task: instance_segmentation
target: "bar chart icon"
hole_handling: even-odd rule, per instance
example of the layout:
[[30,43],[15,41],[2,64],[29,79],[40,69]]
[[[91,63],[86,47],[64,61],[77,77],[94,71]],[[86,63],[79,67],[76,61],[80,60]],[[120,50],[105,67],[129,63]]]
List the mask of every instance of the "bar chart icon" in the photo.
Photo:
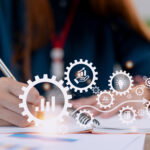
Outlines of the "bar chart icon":
[[55,104],[56,106],[55,102],[56,104],[55,96],[53,96],[52,95],[51,100],[46,102],[44,98],[42,98],[40,103],[40,107],[35,107],[35,111],[38,112],[38,111],[42,112],[46,111],[47,112],[51,111],[55,111]]

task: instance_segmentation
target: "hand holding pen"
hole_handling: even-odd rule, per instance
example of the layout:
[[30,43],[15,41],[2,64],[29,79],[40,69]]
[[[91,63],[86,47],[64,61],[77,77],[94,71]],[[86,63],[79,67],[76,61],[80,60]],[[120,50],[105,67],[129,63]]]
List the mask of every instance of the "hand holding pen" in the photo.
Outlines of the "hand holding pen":
[[[6,77],[0,78],[0,118],[0,126],[13,125],[15,125],[21,127],[25,127],[30,125],[30,123],[28,123],[27,118],[26,118],[21,115],[22,109],[21,109],[18,107],[20,103],[19,95],[22,94],[23,91],[21,90],[23,86],[26,87],[27,85],[23,83],[17,81],[15,78],[6,66],[0,58],[0,69]],[[40,96],[38,91],[34,88],[32,88],[29,95],[27,100],[29,109],[34,115],[35,111],[35,106],[39,105],[42,97]],[[88,120],[90,119],[85,113],[84,115],[84,119]],[[96,123],[94,124],[100,123],[96,120],[95,119]],[[82,120],[80,120],[81,122],[82,124]]]
[[[23,92],[21,89],[23,85],[24,86],[26,87],[27,85],[23,83],[17,81],[6,66],[0,58],[0,69],[6,77],[1,77],[0,80],[0,126],[9,126],[13,125],[21,127],[26,127],[30,125],[30,124],[27,120],[27,118],[22,116],[21,113],[23,110],[19,108],[20,101],[19,96],[19,95],[24,93]],[[40,96],[38,91],[34,88],[31,89],[33,90],[31,90],[27,100],[29,108],[32,113],[34,113],[35,108],[34,107],[40,103],[41,96]]]

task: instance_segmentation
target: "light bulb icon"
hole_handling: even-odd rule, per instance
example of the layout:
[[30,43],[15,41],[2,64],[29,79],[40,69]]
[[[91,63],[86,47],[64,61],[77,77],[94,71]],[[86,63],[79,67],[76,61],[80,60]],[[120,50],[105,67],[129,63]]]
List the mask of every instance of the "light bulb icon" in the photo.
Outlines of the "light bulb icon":
[[121,71],[116,71],[116,72],[111,75],[113,76],[110,76],[110,78],[109,82],[110,90],[113,90],[111,91],[117,95],[121,95],[119,96],[126,95],[128,93],[129,93],[133,86],[133,81],[132,76],[129,75],[131,74],[124,72],[126,71],[119,70]]
[[125,82],[121,79],[120,78],[117,82],[120,89],[123,89],[124,83]]
[[128,85],[128,80],[126,78],[122,77],[118,77],[116,80],[116,82],[115,82],[117,87],[116,88],[121,91],[126,89],[126,88]]

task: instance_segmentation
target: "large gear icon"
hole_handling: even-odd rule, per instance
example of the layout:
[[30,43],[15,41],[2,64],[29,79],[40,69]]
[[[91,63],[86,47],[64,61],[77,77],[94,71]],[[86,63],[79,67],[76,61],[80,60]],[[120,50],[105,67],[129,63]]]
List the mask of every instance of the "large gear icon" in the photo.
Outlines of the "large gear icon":
[[72,106],[70,102],[69,104],[69,100],[73,97],[72,96],[67,94],[67,93],[69,90],[69,88],[67,87],[63,87],[63,82],[62,80],[58,81],[56,81],[56,77],[54,76],[51,77],[53,78],[48,78],[48,75],[46,74],[44,74],[43,78],[40,79],[39,76],[35,76],[35,81],[31,82],[33,81],[29,80],[27,81],[28,85],[27,87],[22,87],[22,91],[25,93],[23,95],[19,95],[19,97],[22,101],[23,102],[19,104],[19,108],[23,108],[25,110],[22,113],[23,116],[28,116],[28,122],[34,121],[36,125],[40,125],[44,123],[43,120],[41,120],[32,115],[32,114],[29,110],[27,104],[27,97],[31,89],[36,85],[40,83],[44,83],[45,82],[51,83],[58,87],[61,91],[63,93],[64,99],[64,106],[61,112],[58,116],[51,120],[52,121],[63,121],[63,116],[67,115],[69,114],[67,110],[67,108],[71,108]]
[[146,111],[146,113],[150,119],[150,112],[149,111],[150,103],[149,101],[146,105],[145,109]]
[[[128,93],[129,93],[133,86],[133,82],[132,75],[131,77],[129,73],[126,73],[126,71],[119,70],[121,71],[116,71],[116,72],[111,75],[113,76],[110,76],[109,84],[110,88],[110,90],[113,90],[111,91],[117,95],[121,95],[119,96],[126,95]],[[114,78],[118,75],[122,75],[126,76],[129,80],[129,86],[126,90],[122,91],[118,91],[113,87],[113,83],[112,83]]]
[[[105,91],[101,91],[100,94],[97,94],[97,98],[96,99],[97,103],[100,107],[101,108],[102,108],[106,109],[111,107],[114,103],[114,98],[113,93],[112,95],[110,91],[106,91],[105,89]],[[102,104],[102,101],[101,103],[100,99],[103,94],[108,95],[109,95],[111,99],[110,103],[106,105]]]
[[83,109],[84,110],[80,110],[76,117],[77,124],[81,127],[87,128],[92,126],[94,118],[93,115],[89,110]]
[[[132,124],[136,119],[137,113],[136,115],[136,110],[133,109],[133,107],[126,106],[128,107],[122,107],[122,109],[120,111],[119,117],[121,122],[127,125]],[[125,120],[123,117],[124,110],[125,111],[128,110],[132,112],[133,114],[132,119],[128,120]]]
[[[75,60],[74,63],[70,63],[70,67],[65,68],[68,70],[65,72],[66,78],[65,76],[65,80],[68,82],[66,84],[70,86],[70,89],[74,89],[75,92],[79,91],[81,94],[84,90],[86,92],[89,90],[87,89],[92,89],[92,86],[97,84],[94,82],[99,79],[97,77],[98,72],[94,71],[96,70],[96,67],[91,66],[93,65],[92,63],[88,63],[88,60],[83,61],[81,58],[79,61]],[[93,75],[93,79],[89,85],[85,87],[83,87],[81,88],[74,85],[72,83],[69,76],[70,75],[70,71],[73,70],[71,69],[77,65],[84,65],[88,66],[91,70]]]

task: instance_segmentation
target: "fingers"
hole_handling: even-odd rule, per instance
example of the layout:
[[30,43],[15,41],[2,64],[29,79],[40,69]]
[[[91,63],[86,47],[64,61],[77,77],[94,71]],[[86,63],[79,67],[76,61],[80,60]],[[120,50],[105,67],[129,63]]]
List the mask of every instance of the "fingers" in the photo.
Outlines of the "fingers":
[[7,122],[13,125],[21,127],[26,127],[30,125],[31,123],[28,122],[26,118],[18,114],[7,109],[5,109],[5,108],[0,106],[0,119],[5,121],[6,122]]
[[22,86],[27,86],[24,84],[9,78],[0,78],[0,89],[2,90],[11,92],[13,94],[18,97],[22,92],[21,90]]
[[[7,78],[1,78],[0,81],[0,87],[1,91],[6,91],[12,94],[17,97],[20,97],[18,96],[23,94],[22,87],[27,87],[27,85],[23,83],[21,83],[17,81]],[[40,102],[40,96],[38,91],[34,88],[32,88],[29,93],[27,98],[27,102],[28,102],[34,105],[38,105]]]
[[[20,113],[24,110],[21,108],[19,108],[19,104],[21,103],[21,100],[12,95],[8,93],[0,93],[1,100],[0,101],[0,105],[10,110],[19,114],[22,114]],[[27,104],[29,109],[31,113],[34,113],[35,107],[31,104]]]
[[[13,125],[21,127],[25,127],[31,124],[27,122],[27,116],[22,116],[21,113],[23,112],[23,108],[19,108],[19,104],[22,102],[19,98],[19,95],[22,95],[24,91],[22,91],[22,87],[27,87],[27,85],[13,80],[8,78],[0,78],[0,126],[7,125]],[[44,98],[40,96],[38,91],[34,88],[32,88],[28,94],[27,99],[27,107],[28,107],[30,112],[34,115],[36,115],[35,106],[39,105],[40,103],[41,98]]]
[[[134,110],[136,110],[137,118],[140,119],[142,118],[139,113],[138,113],[140,109],[144,109],[144,105],[140,103],[127,103],[123,105],[122,105],[116,109],[115,109],[112,111],[108,113],[107,114],[107,109],[105,113],[101,113],[100,115],[101,117],[106,119],[110,118],[115,115],[119,113],[119,110],[123,109],[121,108],[123,107],[127,107],[128,106],[133,107]],[[115,104],[114,108],[116,106]],[[112,107],[111,109],[113,109]]]
[[116,110],[109,113],[105,112],[101,113],[100,115],[101,117],[106,119],[110,118],[118,113],[118,109],[116,109]]
[[94,117],[100,115],[102,113],[94,109],[90,108],[87,109],[92,113]]
[[[101,117],[106,119],[111,117],[119,113],[119,109],[120,111],[122,107],[131,106],[136,110],[137,113],[139,109],[142,108],[143,105],[139,104],[141,103],[127,103],[123,105],[120,105],[120,107],[118,107],[112,111],[108,111],[111,110],[120,104],[120,103],[125,101],[126,99],[126,97],[115,97],[116,100],[114,105],[109,109],[105,109],[99,108],[98,109],[102,111],[107,111],[105,112],[101,112],[93,108],[87,107],[85,106],[88,105],[89,105],[97,108],[97,104],[96,97],[94,96],[87,98],[82,98],[78,100],[74,101],[71,102],[74,108],[77,109],[81,107],[81,106],[85,107],[83,109],[87,109],[95,116],[100,115]],[[82,108],[80,109],[81,111],[82,109]],[[137,116],[138,118],[140,117],[138,116]]]
[[0,119],[0,126],[12,126],[12,124],[6,121]]
[[88,98],[82,98],[78,100],[75,100],[71,101],[72,104],[75,109],[79,108],[80,106],[91,105],[96,105],[97,101],[96,103],[96,96],[92,96]]
[[[96,96],[92,96],[88,98],[82,98],[78,100],[71,101],[72,104],[75,109],[77,109],[81,106],[85,106],[83,109],[86,109],[86,104],[87,105],[93,106],[96,107],[97,105]],[[92,116],[96,116],[100,114],[100,112],[92,108],[90,108],[88,107],[87,109],[94,115]],[[82,110],[81,108],[80,110]]]
[[34,88],[32,88],[28,94],[27,98],[27,102],[32,104],[36,106],[40,104],[40,102],[43,97],[39,95],[39,92]]

